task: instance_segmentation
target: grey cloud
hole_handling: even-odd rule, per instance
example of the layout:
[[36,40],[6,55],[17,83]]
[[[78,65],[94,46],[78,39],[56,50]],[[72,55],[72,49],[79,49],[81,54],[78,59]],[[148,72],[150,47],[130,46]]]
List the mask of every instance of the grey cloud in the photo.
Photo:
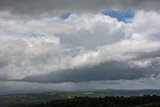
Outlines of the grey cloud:
[[[29,15],[39,15],[58,10],[69,9],[74,10],[77,12],[81,12],[85,11],[86,14],[73,14],[73,16],[64,21],[60,20],[56,17],[47,17],[44,19],[33,19],[25,22],[13,19],[9,19],[1,18],[0,21],[0,81],[0,92],[8,92],[16,90],[20,92],[30,90],[40,90],[41,86],[43,86],[43,90],[55,89],[60,90],[60,89],[73,90],[78,88],[76,87],[82,87],[82,89],[86,89],[98,87],[105,88],[108,86],[111,88],[123,88],[124,81],[131,81],[134,83],[138,79],[150,77],[154,79],[160,79],[160,43],[158,37],[159,27],[160,23],[158,23],[160,16],[158,12],[153,11],[149,12],[145,11],[137,11],[132,23],[125,23],[119,22],[112,18],[102,15],[89,14],[86,12],[90,12],[103,9],[103,7],[111,9],[115,7],[120,8],[125,4],[124,8],[135,8],[139,6],[143,9],[153,9],[159,6],[159,1],[154,0],[150,1],[148,0],[120,1],[91,1],[92,0],[76,3],[77,1],[70,2],[73,0],[63,1],[44,1],[38,0],[32,1],[16,0],[11,1],[7,0],[5,1],[0,1],[0,11],[9,11],[17,16],[18,14]],[[144,87],[158,87],[156,80],[154,86],[150,83],[146,83]],[[143,82],[137,81],[137,87],[142,85]],[[79,5],[84,3],[84,7]],[[6,17],[5,13],[0,13]],[[13,17],[10,13],[8,17]],[[124,36],[128,36],[128,38],[124,38]],[[99,81],[108,81],[106,82],[99,82]],[[15,80],[14,82],[8,80]],[[107,85],[112,83],[114,85]],[[126,87],[131,85],[127,84]],[[92,82],[97,80],[98,82]]]
[[154,58],[152,59],[160,57],[160,50],[157,51],[149,53],[137,53],[137,58],[134,59],[137,60],[139,59],[140,60],[143,59],[141,60],[146,59]]
[[9,61],[10,60],[6,59],[0,58],[1,59],[0,62],[0,69],[1,69],[6,66],[8,65]]
[[148,36],[147,39],[149,40],[156,41],[160,41],[160,34],[159,36],[160,32],[156,33],[153,33],[152,36]]
[[95,47],[111,44],[117,43],[115,42],[122,40],[124,38],[125,34],[123,31],[123,27],[122,29],[118,29],[114,30],[110,28],[109,29],[110,25],[104,25],[104,22],[103,24],[95,25],[94,24],[94,28],[90,29],[92,30],[92,32],[88,30],[84,29],[78,30],[76,34],[65,35],[63,34],[56,34],[57,37],[59,37],[61,43],[67,45],[79,47],[79,46],[81,47],[85,47],[87,49],[94,49]]
[[[24,81],[34,82],[51,83],[68,82],[81,82],[85,81],[102,80],[118,80],[122,79],[129,80],[139,79],[144,77],[148,74],[151,73],[149,68],[132,68],[128,63],[120,61],[112,61],[110,62],[102,63],[102,64],[91,67],[85,68],[75,69],[71,69],[62,71],[54,72],[56,73],[51,73],[43,75],[30,76],[23,79],[21,80]],[[153,71],[152,73],[154,73]]]
[[63,10],[72,10],[78,12],[82,12],[86,11],[93,12],[105,9],[127,9],[125,8],[132,9],[146,9],[150,10],[155,9],[159,9],[160,7],[160,1],[158,0],[121,0],[97,0],[99,1],[95,0],[60,0],[62,1],[56,0],[33,0],[11,0],[13,1],[7,0],[0,0],[0,10],[3,11],[9,11],[15,14],[32,14],[41,15],[45,13],[52,13],[57,12]]
[[57,83],[45,83],[27,82],[9,81],[0,81],[0,94],[4,94],[21,93],[39,92],[58,91],[69,91],[86,90],[92,90],[90,91],[101,89],[99,90],[106,89],[141,89],[159,89],[159,85],[160,83],[159,79],[152,79],[148,78],[148,79],[129,80],[117,80],[111,81],[113,80],[107,81],[109,80],[101,81],[97,81],[83,82],[75,83],[71,82]]

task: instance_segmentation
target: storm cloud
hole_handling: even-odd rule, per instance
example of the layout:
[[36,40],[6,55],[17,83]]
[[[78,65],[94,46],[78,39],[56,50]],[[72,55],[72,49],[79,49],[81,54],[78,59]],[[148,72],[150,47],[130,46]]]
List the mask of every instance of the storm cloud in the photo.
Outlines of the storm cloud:
[[[66,71],[61,71],[54,73],[50,73],[46,75],[33,76],[27,77],[21,80],[32,82],[40,82],[51,83],[68,82],[82,82],[87,81],[104,80],[121,80],[119,79],[130,80],[139,79],[145,77],[145,75],[149,74],[150,73],[147,68],[132,68],[127,64],[123,62],[119,62],[111,61],[113,62],[105,63],[89,68],[75,69],[70,69]],[[42,79],[43,77],[43,81]]]
[[[0,89],[0,93],[11,93],[15,90],[21,92],[29,90],[29,92],[35,91],[40,91],[59,90],[63,89],[70,90],[77,90],[79,86],[83,87],[79,90],[96,89],[97,86],[102,89],[111,88],[119,89],[120,88],[130,89],[131,87],[129,83],[135,84],[133,89],[152,88],[152,87],[157,89],[158,80],[160,79],[160,13],[160,0],[98,0],[66,0],[62,1],[58,0],[0,0]],[[126,86],[122,84],[126,82]],[[141,86],[143,82],[145,85]],[[14,83],[17,87],[13,86]],[[41,90],[38,88],[43,87]],[[22,88],[22,86],[27,88]]]

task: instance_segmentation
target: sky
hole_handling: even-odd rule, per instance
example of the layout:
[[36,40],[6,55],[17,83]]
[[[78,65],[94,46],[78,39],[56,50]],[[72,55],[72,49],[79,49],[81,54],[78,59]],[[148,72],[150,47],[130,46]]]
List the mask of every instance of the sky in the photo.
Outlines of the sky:
[[62,91],[91,90],[112,89],[160,89],[160,11],[160,0],[0,0],[0,94],[31,92]]

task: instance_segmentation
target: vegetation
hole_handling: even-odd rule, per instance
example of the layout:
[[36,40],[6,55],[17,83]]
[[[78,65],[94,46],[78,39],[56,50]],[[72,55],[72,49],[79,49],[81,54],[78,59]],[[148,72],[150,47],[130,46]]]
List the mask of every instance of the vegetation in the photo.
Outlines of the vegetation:
[[25,104],[9,105],[12,107],[44,107],[160,107],[160,96],[152,95],[153,96],[147,95],[143,95],[145,96],[134,96],[126,97],[120,96],[122,97],[116,96],[117,97],[111,96],[107,96],[103,98],[99,97],[98,98],[86,97],[77,97],[69,99],[59,99],[51,101],[44,103],[40,103],[34,104],[36,103],[29,104]]
[[34,93],[26,93],[16,94],[0,95],[0,107],[160,107],[160,90],[114,90],[108,89],[110,90],[93,91],[89,91],[69,92],[56,92]]

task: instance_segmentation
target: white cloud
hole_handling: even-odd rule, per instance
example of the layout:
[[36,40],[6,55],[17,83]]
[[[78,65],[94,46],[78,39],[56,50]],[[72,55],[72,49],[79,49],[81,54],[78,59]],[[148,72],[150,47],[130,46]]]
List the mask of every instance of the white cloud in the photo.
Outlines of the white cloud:
[[136,13],[133,20],[132,19],[132,23],[128,24],[127,27],[126,33],[128,33],[128,35],[126,35],[134,39],[143,39],[141,40],[152,38],[150,37],[156,36],[153,34],[159,33],[160,25],[159,18],[160,20],[160,13],[155,11],[142,11],[143,10],[136,12]]
[[128,63],[131,67],[146,68],[152,66],[152,60],[159,58],[160,46],[160,42],[148,39],[149,36],[153,36],[154,33],[158,33],[160,24],[158,21],[160,19],[160,15],[158,12],[150,11],[136,11],[136,14],[134,18],[131,23],[126,23],[120,22],[108,16],[104,16],[100,14],[73,14],[67,19],[65,21],[61,20],[57,17],[48,17],[37,19],[23,20],[12,18],[14,19],[6,19],[3,17],[9,16],[9,13],[1,13],[0,24],[0,77],[2,80],[17,79],[21,79],[29,76],[42,74],[46,74],[52,72],[58,72],[62,70],[75,69],[79,69],[87,67],[92,67],[100,64],[105,62],[116,61],[122,61]]

